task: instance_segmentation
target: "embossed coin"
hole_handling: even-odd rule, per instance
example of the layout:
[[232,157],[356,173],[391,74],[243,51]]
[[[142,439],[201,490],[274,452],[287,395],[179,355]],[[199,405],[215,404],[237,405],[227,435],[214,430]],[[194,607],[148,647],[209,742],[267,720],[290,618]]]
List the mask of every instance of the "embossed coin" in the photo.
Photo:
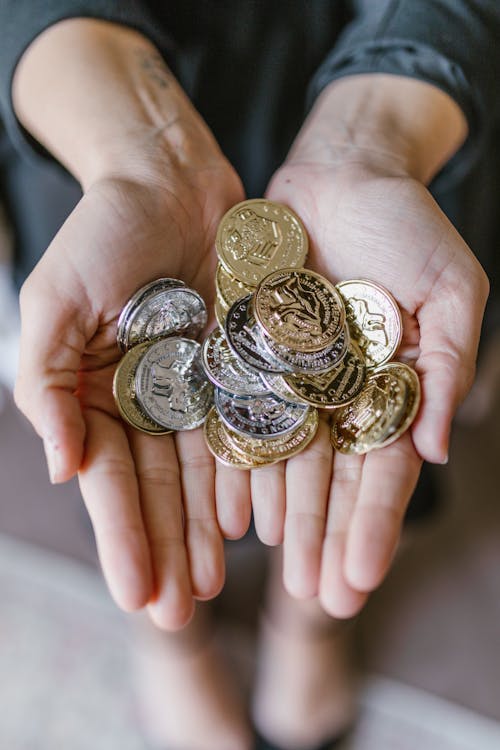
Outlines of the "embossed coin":
[[270,272],[284,267],[299,268],[303,266],[307,255],[308,245],[307,235],[300,219],[287,207],[264,199],[255,199],[242,202],[231,208],[224,216],[219,225],[216,238],[216,249],[221,263],[229,274],[246,284],[255,286]]
[[263,333],[259,339],[262,342],[264,349],[270,353],[276,361],[282,363],[283,368],[293,372],[302,374],[321,373],[329,370],[340,363],[343,359],[347,351],[350,338],[347,328],[344,326],[339,335],[330,346],[318,352],[298,352],[283,346],[278,345]]
[[345,321],[345,307],[341,296],[335,286],[317,273],[307,270],[288,269],[276,271],[266,277],[259,286],[254,296],[254,311],[257,322],[263,330],[276,344],[301,352],[316,352],[324,349],[334,342],[341,332]]
[[287,383],[283,374],[260,373],[260,376],[268,390],[280,398],[289,401],[302,404],[306,403],[303,398],[294,393]]
[[205,371],[209,379],[220,388],[236,396],[248,396],[269,394],[269,390],[260,377],[258,373],[247,368],[243,363],[231,350],[223,333],[220,328],[215,328],[205,340],[202,347],[202,360]]
[[383,447],[395,441],[410,427],[417,415],[420,406],[421,398],[421,393],[420,382],[417,373],[409,366],[403,363],[397,362],[390,362],[383,366],[383,370],[389,370],[406,383],[407,389],[407,394],[405,406],[401,421],[393,432],[379,442],[378,447]]
[[125,352],[128,348],[126,344],[127,338],[127,330],[130,324],[130,321],[138,308],[143,304],[145,300],[151,296],[169,289],[181,287],[185,287],[185,283],[181,280],[170,278],[161,278],[148,283],[140,288],[128,301],[122,310],[117,325],[117,342],[121,351]]
[[154,422],[141,408],[135,397],[135,376],[138,363],[149,347],[148,343],[132,348],[121,360],[116,369],[113,381],[113,394],[120,414],[125,421],[135,428],[143,432],[154,435],[167,434],[172,431]]
[[155,340],[156,338],[174,335],[195,338],[205,326],[207,321],[207,312],[205,304],[202,298],[198,293],[191,289],[179,287],[164,290],[147,296],[141,303],[136,306],[127,319],[124,335],[124,342],[127,349],[139,343]]
[[291,432],[300,426],[306,419],[309,409],[306,405],[287,402],[273,395],[247,398],[234,397],[224,391],[216,389],[214,396],[215,406],[222,420],[230,430],[242,435],[264,439],[281,436]]
[[263,458],[277,461],[287,459],[301,451],[311,442],[317,432],[319,421],[318,413],[316,409],[310,409],[303,424],[291,433],[282,437],[263,440],[243,436],[228,430],[229,438],[233,445],[241,450],[255,458]]
[[226,306],[224,302],[216,295],[214,306],[215,316],[218,324],[224,331],[227,314],[230,308]]
[[208,413],[204,426],[204,433],[207,446],[216,459],[225,465],[235,468],[249,470],[260,466],[269,462],[257,458],[253,458],[243,452],[238,450],[234,443],[230,440],[228,432],[214,407],[212,407]]
[[157,423],[171,430],[187,430],[196,428],[202,424],[212,403],[213,393],[212,385],[205,375],[201,362],[201,346],[196,342],[185,338],[174,337],[157,340],[150,345],[138,364],[135,379],[135,387],[136,397],[144,411]]
[[236,279],[225,270],[221,263],[217,264],[215,281],[216,283],[216,292],[222,303],[228,308],[238,300],[247,295],[255,293],[255,287],[244,283]]
[[351,334],[362,350],[368,368],[374,368],[388,361],[393,357],[399,346],[402,334],[402,320],[400,311],[396,302],[390,293],[381,286],[372,282],[364,280],[349,280],[340,282],[337,286],[344,300],[346,307],[346,315]]
[[366,369],[361,351],[355,343],[351,341],[347,352],[341,363],[326,373],[319,373],[312,375],[287,375],[284,379],[293,392],[299,396],[310,405],[325,409],[337,408],[353,400],[363,388],[366,376]]
[[407,365],[395,362],[386,364],[371,374],[364,389],[352,403],[334,413],[331,431],[332,445],[341,452],[351,454],[363,454],[373,449],[382,447],[395,441],[410,425],[417,413],[420,401],[420,386],[417,374]]
[[259,372],[265,372],[276,373],[283,372],[284,368],[282,364],[273,359],[269,354],[264,351],[259,336],[258,327],[252,312],[252,294],[235,303],[228,312],[225,324],[225,335],[230,348],[236,356],[243,360],[245,364]]

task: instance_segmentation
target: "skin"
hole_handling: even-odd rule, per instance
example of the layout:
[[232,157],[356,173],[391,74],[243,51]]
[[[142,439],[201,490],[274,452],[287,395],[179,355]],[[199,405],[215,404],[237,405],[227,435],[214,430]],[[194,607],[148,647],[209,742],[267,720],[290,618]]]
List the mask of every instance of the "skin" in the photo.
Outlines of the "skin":
[[[76,19],[54,25],[31,44],[16,70],[13,91],[16,113],[23,125],[79,179],[85,194],[21,289],[22,341],[16,401],[44,441],[52,482],[63,482],[78,473],[82,494],[94,526],[103,571],[117,604],[128,611],[146,606],[155,624],[173,631],[190,621],[195,599],[215,597],[224,582],[223,536],[235,539],[247,531],[252,503],[257,533],[265,544],[284,544],[284,586],[296,598],[317,597],[329,615],[344,618],[356,614],[387,572],[400,534],[401,521],[423,460],[445,462],[452,416],[472,382],[480,325],[488,290],[487,278],[473,255],[431,198],[425,185],[460,146],[466,135],[465,121],[455,102],[430,84],[383,75],[358,76],[334,82],[320,96],[285,162],[270,182],[266,197],[291,206],[301,217],[312,241],[308,265],[334,280],[362,277],[382,282],[396,298],[405,315],[402,353],[414,361],[422,382],[422,408],[413,429],[395,444],[364,457],[333,456],[325,424],[308,449],[288,462],[246,473],[215,465],[198,431],[157,438],[132,432],[120,420],[110,392],[113,373],[120,356],[115,343],[117,319],[126,300],[143,284],[162,275],[181,278],[212,303],[215,266],[214,238],[218,222],[228,208],[245,197],[240,182],[206,126],[147,40],[131,30],[98,21]],[[47,85],[57,69],[58,87]]]

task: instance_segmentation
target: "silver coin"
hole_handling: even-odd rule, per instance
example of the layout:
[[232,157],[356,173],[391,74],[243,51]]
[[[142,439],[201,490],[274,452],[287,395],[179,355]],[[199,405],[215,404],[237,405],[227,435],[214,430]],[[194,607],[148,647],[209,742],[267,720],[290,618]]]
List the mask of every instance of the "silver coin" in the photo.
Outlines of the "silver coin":
[[285,371],[284,367],[269,354],[262,351],[262,344],[259,338],[259,330],[251,309],[252,295],[248,295],[233,304],[227,314],[225,326],[225,333],[228,344],[233,353],[242,360],[248,366],[259,372],[279,373]]
[[286,382],[293,391],[313,406],[326,409],[338,408],[352,401],[362,389],[366,379],[366,367],[363,355],[357,344],[351,341],[346,355],[341,362],[326,373],[312,373],[308,375],[285,375]]
[[280,398],[295,403],[307,403],[301,397],[294,393],[287,383],[284,375],[280,374],[262,373],[260,376],[264,384],[269,391]]
[[214,403],[218,413],[224,423],[230,429],[241,435],[263,439],[277,437],[288,434],[303,424],[309,412],[309,408],[307,405],[288,402],[273,395],[244,398],[232,396],[224,391],[216,388],[214,396]]
[[129,326],[128,322],[135,310],[143,304],[145,299],[154,294],[173,288],[185,287],[185,283],[181,280],[165,277],[150,282],[139,289],[128,301],[122,310],[117,325],[117,342],[120,349],[123,352],[127,351],[126,340],[126,331]]
[[269,389],[256,372],[249,369],[243,363],[231,350],[221,329],[216,327],[205,340],[202,347],[202,364],[209,379],[218,387],[236,396],[248,396],[269,394]]
[[152,343],[138,364],[135,379],[135,395],[143,410],[157,423],[171,430],[190,430],[202,425],[213,400],[213,387],[204,372],[201,361],[201,346],[196,341],[177,337],[159,339]]
[[285,366],[288,371],[301,374],[323,373],[340,364],[347,352],[350,338],[347,326],[344,326],[339,335],[332,344],[319,352],[301,352],[290,349],[274,342],[261,330],[260,340],[264,349],[276,360],[282,364],[284,370]]
[[173,336],[180,336],[188,338],[195,338],[205,326],[207,321],[207,312],[205,304],[200,295],[192,289],[182,288],[172,288],[148,296],[137,306],[127,319],[124,340],[127,349],[140,343],[154,340],[160,337]]

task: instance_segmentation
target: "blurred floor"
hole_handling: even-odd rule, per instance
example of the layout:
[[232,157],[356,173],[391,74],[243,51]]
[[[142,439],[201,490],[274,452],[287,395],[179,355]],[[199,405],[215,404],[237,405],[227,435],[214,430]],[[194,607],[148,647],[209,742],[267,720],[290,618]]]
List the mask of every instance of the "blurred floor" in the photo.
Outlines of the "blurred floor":
[[[370,679],[363,694],[361,722],[348,750],[488,750],[500,747],[500,508],[499,503],[500,405],[498,401],[487,422],[476,427],[455,427],[449,467],[436,472],[446,498],[442,514],[432,522],[413,527],[386,583],[369,604],[359,624],[360,651]],[[0,723],[0,746],[14,750],[51,750],[55,747],[102,750],[139,750],[143,745],[129,678],[126,618],[112,606],[95,566],[95,550],[76,484],[52,488],[46,473],[41,444],[7,396],[0,417],[0,582],[4,599],[0,615],[0,690],[4,715]],[[238,608],[233,599],[245,591],[240,610],[255,608],[256,587],[249,586],[259,548],[249,542],[229,546],[230,567],[239,569],[225,590],[233,614]],[[233,624],[233,657],[251,663],[252,635],[243,618]]]

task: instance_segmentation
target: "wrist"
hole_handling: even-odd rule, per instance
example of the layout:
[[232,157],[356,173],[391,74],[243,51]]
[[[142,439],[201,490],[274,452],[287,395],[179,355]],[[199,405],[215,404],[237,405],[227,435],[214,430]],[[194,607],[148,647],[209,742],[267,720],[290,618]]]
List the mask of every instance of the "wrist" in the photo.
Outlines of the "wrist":
[[361,165],[379,173],[413,177],[426,185],[462,145],[467,133],[465,117],[456,103],[445,93],[431,84],[403,77],[379,74],[368,74],[341,78],[331,83],[320,95],[296,140],[289,157],[295,161],[320,161],[338,166],[349,165]]
[[192,105],[152,44],[139,33],[122,26],[92,19],[77,18],[60,22],[42,33],[25,52],[16,70],[13,85],[13,98],[16,114],[26,129],[77,178],[85,190],[96,182],[111,177],[149,179],[181,168],[196,169],[221,163],[225,161],[212,134]]

